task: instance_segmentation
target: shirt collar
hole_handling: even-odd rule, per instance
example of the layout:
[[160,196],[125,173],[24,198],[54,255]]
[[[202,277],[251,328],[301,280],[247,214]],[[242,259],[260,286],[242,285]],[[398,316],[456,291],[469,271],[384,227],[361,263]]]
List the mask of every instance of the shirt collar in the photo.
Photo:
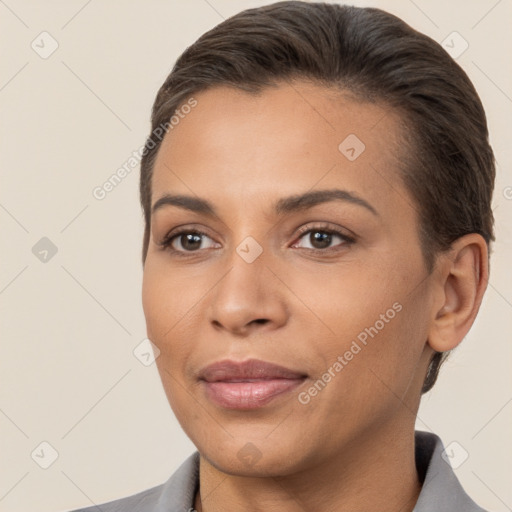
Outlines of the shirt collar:
[[443,457],[444,448],[440,438],[436,435],[428,432],[416,431],[415,436],[415,451],[417,468],[420,479],[424,476],[422,488],[413,512],[441,512],[445,511],[455,512],[459,511],[468,512],[485,512],[465,492],[449,463],[445,460],[448,456]]

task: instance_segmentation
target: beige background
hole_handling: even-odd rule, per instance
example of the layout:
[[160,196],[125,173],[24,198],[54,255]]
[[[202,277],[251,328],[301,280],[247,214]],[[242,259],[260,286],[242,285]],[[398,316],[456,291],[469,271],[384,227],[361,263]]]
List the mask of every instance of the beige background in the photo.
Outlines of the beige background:
[[[2,320],[0,410],[0,510],[12,512],[56,512],[107,501],[162,483],[194,448],[173,417],[162,390],[154,365],[145,367],[132,352],[146,336],[140,298],[142,220],[138,202],[138,166],[102,201],[93,198],[92,190],[103,183],[140,147],[149,131],[149,113],[155,95],[179,54],[205,31],[241,9],[271,2],[222,0],[165,1],[119,0],[22,1],[0,0],[1,76],[0,80],[2,180],[0,199],[1,240],[0,293]],[[389,10],[440,42],[457,30],[470,46],[458,59],[478,89],[487,112],[499,171],[494,200],[497,234],[490,283],[479,318],[461,348],[452,356],[433,392],[424,398],[417,428],[438,432],[446,445],[456,440],[452,454],[459,461],[467,450],[469,458],[455,471],[470,495],[483,506],[495,511],[512,510],[512,343],[512,276],[509,266],[512,254],[512,183],[510,141],[512,110],[512,69],[511,0],[451,1],[357,1],[356,5],[374,5]],[[39,260],[31,250],[42,237],[48,237],[59,251],[45,263]],[[51,40],[37,37],[45,30],[58,42],[58,49],[45,60],[31,48],[34,39],[39,52],[51,50]],[[56,461],[46,470],[37,465],[50,462],[51,450],[42,443],[46,441],[59,453]]]

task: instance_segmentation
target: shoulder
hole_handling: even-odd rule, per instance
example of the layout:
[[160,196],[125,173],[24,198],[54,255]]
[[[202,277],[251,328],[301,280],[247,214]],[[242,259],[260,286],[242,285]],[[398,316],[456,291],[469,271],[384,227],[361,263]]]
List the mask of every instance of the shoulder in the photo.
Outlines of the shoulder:
[[179,467],[165,483],[130,496],[98,505],[94,504],[85,508],[77,509],[69,512],[159,512],[163,511],[184,512],[190,512],[193,508],[194,499],[199,483],[198,479],[199,465],[199,455],[196,451]]
[[164,487],[164,483],[160,485],[127,497],[99,505],[93,505],[90,507],[78,509],[70,512],[98,512],[99,509],[102,512],[141,512],[157,510],[156,508],[160,496]]

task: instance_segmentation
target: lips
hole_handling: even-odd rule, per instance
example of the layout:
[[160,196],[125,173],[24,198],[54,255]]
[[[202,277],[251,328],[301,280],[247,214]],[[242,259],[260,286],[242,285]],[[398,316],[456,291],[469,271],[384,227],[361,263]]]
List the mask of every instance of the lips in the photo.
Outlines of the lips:
[[241,362],[227,360],[218,362],[208,366],[200,372],[199,379],[203,382],[207,398],[218,406],[230,409],[254,409],[262,407],[283,394],[289,393],[304,382],[306,374],[264,361],[252,359]]

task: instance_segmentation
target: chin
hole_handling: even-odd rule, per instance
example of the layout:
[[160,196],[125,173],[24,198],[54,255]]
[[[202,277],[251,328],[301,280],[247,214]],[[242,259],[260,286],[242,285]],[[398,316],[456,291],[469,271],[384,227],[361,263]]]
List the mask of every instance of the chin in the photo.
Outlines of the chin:
[[[251,437],[246,431],[243,436],[235,437],[223,436],[222,440],[218,439],[214,440],[210,438],[207,442],[202,443],[192,439],[202,457],[210,464],[221,472],[235,476],[252,477],[277,477],[289,475],[301,470],[306,464],[306,460],[309,458],[304,450],[304,441],[300,439],[295,440],[288,434],[285,439],[278,437],[271,439],[270,437],[264,438]],[[297,451],[300,446],[301,452]]]
[[201,456],[219,471],[233,476],[248,477],[282,477],[294,473],[299,469],[296,465],[294,461],[289,459],[289,454],[279,453],[274,453],[270,457],[265,455],[260,451],[252,451],[248,442],[243,458],[239,453],[245,449],[230,452],[216,453],[201,453]]

